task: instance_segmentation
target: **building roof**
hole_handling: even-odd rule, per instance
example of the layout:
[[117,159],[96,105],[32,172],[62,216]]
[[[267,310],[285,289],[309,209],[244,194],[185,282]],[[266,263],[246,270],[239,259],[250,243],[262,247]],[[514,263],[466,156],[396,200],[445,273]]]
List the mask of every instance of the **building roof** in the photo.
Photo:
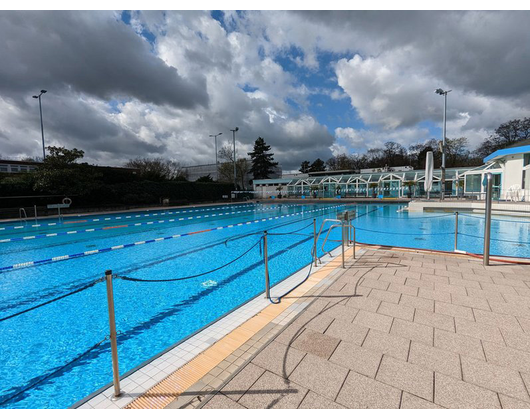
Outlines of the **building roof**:
[[32,161],[12,160],[0,159],[0,164],[5,164],[24,165],[40,165],[44,162],[36,161]]
[[[313,176],[306,178],[292,177],[294,178],[281,178],[282,183],[288,183],[291,185],[305,184],[306,185],[315,185],[328,182],[333,183],[349,183],[358,180],[365,183],[378,182],[381,180],[400,180],[404,181],[421,179],[425,173],[425,169],[418,169],[418,170],[387,172],[352,174],[330,174],[318,176]],[[446,178],[452,178],[457,176],[461,176],[468,171],[474,169],[470,167],[460,167],[456,168],[446,168]],[[254,180],[254,185],[260,185],[272,183],[279,183],[280,180],[263,180]],[[441,169],[435,169],[433,173],[435,178],[441,178]]]
[[287,184],[292,181],[291,180],[290,178],[279,178],[275,179],[267,179],[253,180],[254,183],[259,183],[260,185],[267,184]]
[[522,146],[511,147],[507,148],[498,150],[484,158],[483,161],[485,163],[494,159],[508,155],[527,153],[530,153],[530,144],[526,145],[522,145]]

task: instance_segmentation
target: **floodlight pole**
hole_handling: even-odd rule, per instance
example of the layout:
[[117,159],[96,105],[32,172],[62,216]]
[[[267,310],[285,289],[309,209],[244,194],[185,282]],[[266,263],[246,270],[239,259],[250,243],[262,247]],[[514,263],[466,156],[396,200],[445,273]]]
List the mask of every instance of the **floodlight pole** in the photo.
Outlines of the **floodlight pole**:
[[446,119],[447,99],[447,95],[451,90],[446,91],[440,88],[439,88],[434,91],[438,94],[444,96],[443,122],[442,135],[442,153],[441,176],[441,192],[440,196],[441,200],[444,200],[445,192],[446,164],[445,154],[446,144]]
[[32,97],[39,100],[39,103],[40,119],[41,127],[42,145],[43,151],[43,158],[44,160],[46,156],[45,153],[45,142],[44,135],[43,122],[42,107],[41,96],[48,91],[44,90],[41,90],[39,95],[35,95]]
[[214,137],[215,141],[215,155],[216,173],[216,180],[219,180],[218,165],[218,152],[217,137],[223,134],[221,133],[219,133],[215,135],[209,135],[209,137]]
[[444,94],[444,101],[443,124],[443,130],[442,137],[443,135],[442,144],[442,155],[441,180],[442,184],[441,193],[441,200],[444,200],[445,192],[446,165],[446,157],[445,153],[446,147],[446,120],[447,98],[447,91]]
[[238,126],[237,128],[236,126],[235,129],[230,129],[231,132],[232,130],[233,136],[233,161],[234,181],[234,187],[236,191],[237,189],[236,170],[236,151],[235,136],[235,132],[239,130]]

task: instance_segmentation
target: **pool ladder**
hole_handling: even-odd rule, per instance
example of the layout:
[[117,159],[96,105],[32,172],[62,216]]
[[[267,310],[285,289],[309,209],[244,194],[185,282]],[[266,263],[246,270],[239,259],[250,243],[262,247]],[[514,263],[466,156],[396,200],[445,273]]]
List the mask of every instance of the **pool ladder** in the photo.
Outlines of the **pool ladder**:
[[27,223],[27,218],[28,220],[27,214],[25,210],[25,208],[20,208],[19,211],[19,217],[22,222],[23,220],[26,225]]
[[[340,242],[342,245],[342,268],[345,268],[345,246],[349,246],[353,245],[353,257],[355,260],[355,251],[356,235],[355,228],[348,220],[330,219],[325,219],[322,223],[319,230],[318,235],[316,235],[312,253],[316,261],[317,257],[320,263],[321,262],[316,253],[317,244],[326,223],[335,223],[330,226],[322,243],[321,248],[322,252],[327,253],[331,256],[330,252],[324,249],[325,245],[328,241],[335,242]],[[342,238],[338,240],[329,239],[330,232],[337,227],[342,228]]]

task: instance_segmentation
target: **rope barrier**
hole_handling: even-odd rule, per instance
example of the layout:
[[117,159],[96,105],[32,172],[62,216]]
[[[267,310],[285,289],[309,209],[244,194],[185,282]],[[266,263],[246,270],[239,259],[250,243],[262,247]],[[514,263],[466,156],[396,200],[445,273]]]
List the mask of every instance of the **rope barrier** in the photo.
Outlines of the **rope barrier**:
[[[303,230],[309,228],[307,227],[313,226],[313,222],[312,222],[307,225],[299,229],[289,232],[281,233],[283,232],[278,233],[274,233],[268,232],[269,235],[279,236],[284,235],[288,235],[295,234]],[[306,235],[309,236],[314,236],[312,235]]]
[[[495,221],[504,222],[517,223],[530,224],[530,221],[509,220],[501,219],[495,219],[493,218],[490,220]],[[484,217],[471,215],[470,214],[460,213],[458,214],[461,216],[478,219],[483,220],[484,220]]]
[[343,205],[338,206],[331,206],[320,209],[291,213],[284,215],[271,217],[267,218],[257,219],[250,221],[233,224],[197,231],[163,237],[115,246],[72,254],[54,257],[36,261],[32,261],[10,265],[11,266],[0,267],[0,272],[8,270],[28,267],[41,264],[66,260],[101,253],[152,243],[203,233],[230,228],[238,227],[255,223],[259,223],[283,218],[296,216],[302,214],[315,212],[340,207]]
[[431,216],[411,217],[403,218],[397,217],[377,216],[377,218],[386,219],[406,220],[411,220],[428,219],[432,219],[446,217],[454,217],[454,214],[450,213],[452,214],[447,214],[435,216]]
[[[530,242],[513,241],[504,239],[499,239],[491,237],[490,239],[495,241],[502,242],[519,244],[523,244],[525,245],[530,244]],[[480,239],[484,239],[483,238],[482,236],[473,235],[459,232],[458,235],[466,236]]]
[[35,387],[45,381],[49,379],[61,371],[75,363],[100,346],[104,342],[110,337],[106,336],[105,338],[71,360],[64,365],[57,368],[48,374],[32,382],[18,391],[4,398],[0,397],[0,406],[5,404],[29,390]]
[[389,232],[379,231],[366,229],[355,226],[355,229],[362,231],[365,231],[374,233],[387,234],[396,235],[417,236],[428,236],[447,235],[453,235],[456,233],[454,232],[430,233],[407,233]]
[[262,237],[257,242],[242,254],[236,258],[225,264],[221,266],[203,273],[198,274],[194,275],[177,278],[167,279],[142,279],[126,276],[117,275],[115,278],[124,279],[122,280],[137,282],[169,282],[186,280],[203,276],[214,272],[222,269],[232,264],[242,258],[246,255],[259,244],[260,244]]
[[[227,246],[229,242],[246,238],[247,237],[263,233],[260,231],[258,232],[254,232],[247,234],[239,235],[225,240],[225,246]],[[298,223],[302,221],[308,219],[306,218],[302,218],[302,219],[291,222],[284,223],[280,225],[275,226],[268,228],[269,233],[271,231],[269,230],[277,229],[296,223]],[[339,206],[328,207],[320,210],[326,210],[332,208],[343,207],[343,205]],[[312,225],[312,223],[309,225],[305,227],[292,232],[296,232],[304,229],[311,225]],[[310,211],[307,212],[314,212],[314,210]],[[271,235],[274,233],[270,233]],[[281,234],[280,232],[278,235]],[[302,214],[304,213],[303,211]]]
[[304,283],[310,276],[311,274],[314,262],[314,260],[312,257],[310,265],[309,270],[305,278],[300,282],[278,297],[277,297],[275,301],[272,297],[268,300],[273,304],[279,304],[281,303],[281,299]]
[[0,322],[2,322],[15,317],[42,307],[49,304],[63,299],[67,297],[88,289],[105,280],[106,278],[102,277],[80,288],[65,294],[52,299],[37,305],[29,308],[10,315],[2,318],[0,318]]

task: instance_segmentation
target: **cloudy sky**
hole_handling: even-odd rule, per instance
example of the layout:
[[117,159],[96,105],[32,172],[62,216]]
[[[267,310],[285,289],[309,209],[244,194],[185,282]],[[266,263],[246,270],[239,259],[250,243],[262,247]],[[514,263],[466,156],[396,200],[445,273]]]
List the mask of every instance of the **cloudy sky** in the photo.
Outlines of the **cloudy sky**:
[[215,159],[211,134],[222,132],[221,141],[231,141],[230,129],[238,125],[237,152],[245,154],[258,136],[264,137],[285,169],[297,169],[302,160],[326,159],[337,153],[362,152],[390,140],[406,145],[440,137],[443,99],[433,93],[436,88],[452,89],[448,99],[448,137],[467,136],[473,148],[503,121],[530,115],[530,49],[529,12],[363,12],[186,11],[159,12],[0,12],[0,154],[4,157],[39,156],[41,152],[38,102],[31,97],[44,88],[43,105],[46,143],[83,149],[88,162],[119,165],[136,156],[173,158],[187,164],[210,163]]

